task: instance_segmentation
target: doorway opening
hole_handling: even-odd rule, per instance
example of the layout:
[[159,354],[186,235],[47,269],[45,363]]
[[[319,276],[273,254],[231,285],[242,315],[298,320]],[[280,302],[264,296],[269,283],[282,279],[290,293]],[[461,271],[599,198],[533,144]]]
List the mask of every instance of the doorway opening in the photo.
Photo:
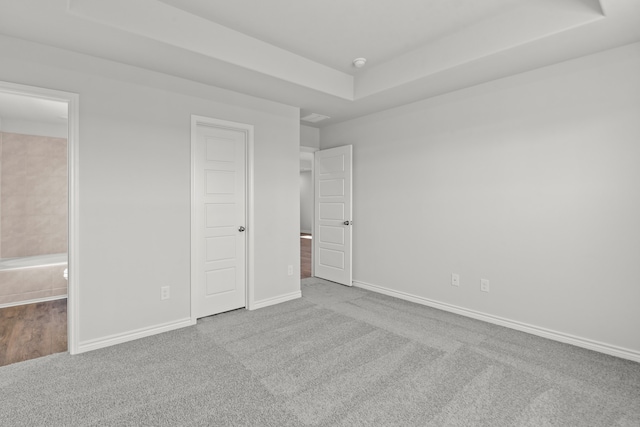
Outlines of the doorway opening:
[[68,282],[71,249],[75,235],[73,209],[75,165],[74,159],[77,130],[77,95],[44,89],[0,82],[0,332],[0,366],[69,350],[73,353],[75,341],[75,324],[69,320],[69,313],[75,313],[75,300],[71,301],[73,282]]
[[313,277],[313,247],[314,211],[314,152],[318,149],[301,146],[300,149],[300,279]]

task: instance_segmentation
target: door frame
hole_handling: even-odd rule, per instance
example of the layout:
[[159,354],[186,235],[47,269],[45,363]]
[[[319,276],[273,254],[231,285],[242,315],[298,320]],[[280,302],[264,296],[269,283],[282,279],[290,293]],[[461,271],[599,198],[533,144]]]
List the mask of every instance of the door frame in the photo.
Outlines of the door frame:
[[68,103],[68,113],[67,124],[68,128],[67,143],[68,177],[68,280],[67,307],[67,330],[68,352],[73,355],[79,353],[79,337],[80,323],[79,319],[80,303],[79,254],[77,248],[79,248],[79,162],[79,95],[74,93],[0,81],[0,92]]
[[196,307],[197,301],[196,277],[197,271],[198,231],[196,225],[196,198],[195,192],[196,184],[195,180],[196,168],[197,127],[201,125],[238,131],[245,133],[245,175],[245,204],[246,208],[245,217],[246,228],[245,287],[245,308],[252,311],[254,303],[254,225],[254,184],[253,180],[254,170],[254,126],[249,124],[235,122],[197,115],[191,115],[191,207],[190,211],[191,217],[190,238],[191,242],[190,265],[190,286],[191,300],[190,309],[191,323],[196,325],[197,321]]

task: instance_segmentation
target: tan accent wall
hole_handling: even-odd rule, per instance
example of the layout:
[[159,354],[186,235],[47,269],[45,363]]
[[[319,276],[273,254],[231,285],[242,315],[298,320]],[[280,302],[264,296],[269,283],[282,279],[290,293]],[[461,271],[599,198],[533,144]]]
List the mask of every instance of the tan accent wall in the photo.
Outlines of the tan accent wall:
[[68,183],[67,174],[67,140],[63,138],[56,138],[0,132],[1,141],[0,160],[0,257],[7,258],[67,252]]

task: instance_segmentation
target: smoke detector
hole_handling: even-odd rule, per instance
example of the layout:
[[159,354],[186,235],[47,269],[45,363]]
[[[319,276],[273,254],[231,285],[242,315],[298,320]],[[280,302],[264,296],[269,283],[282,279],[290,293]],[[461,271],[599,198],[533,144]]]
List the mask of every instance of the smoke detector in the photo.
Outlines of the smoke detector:
[[353,60],[353,65],[357,68],[363,68],[367,61],[366,58],[357,58]]

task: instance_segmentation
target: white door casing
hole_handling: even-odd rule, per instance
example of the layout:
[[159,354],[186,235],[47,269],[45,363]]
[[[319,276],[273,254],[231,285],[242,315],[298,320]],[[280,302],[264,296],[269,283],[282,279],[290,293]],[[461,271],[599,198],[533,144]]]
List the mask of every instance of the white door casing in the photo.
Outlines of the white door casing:
[[314,179],[315,183],[314,212],[315,216],[314,235],[314,276],[352,287],[352,146],[348,145],[331,149],[316,151],[315,156]]
[[251,230],[248,224],[247,179],[248,166],[247,157],[249,142],[252,138],[253,126],[193,116],[192,122],[192,176],[193,180],[192,223],[192,320],[203,317],[247,306],[248,246],[248,235]]
[[80,338],[80,292],[79,247],[79,205],[78,201],[79,187],[79,95],[75,93],[0,81],[0,93],[4,93],[60,102],[68,104],[67,111],[68,117],[67,121],[68,133],[67,139],[68,153],[68,270],[67,313],[67,330],[68,350],[71,355],[82,353]]

